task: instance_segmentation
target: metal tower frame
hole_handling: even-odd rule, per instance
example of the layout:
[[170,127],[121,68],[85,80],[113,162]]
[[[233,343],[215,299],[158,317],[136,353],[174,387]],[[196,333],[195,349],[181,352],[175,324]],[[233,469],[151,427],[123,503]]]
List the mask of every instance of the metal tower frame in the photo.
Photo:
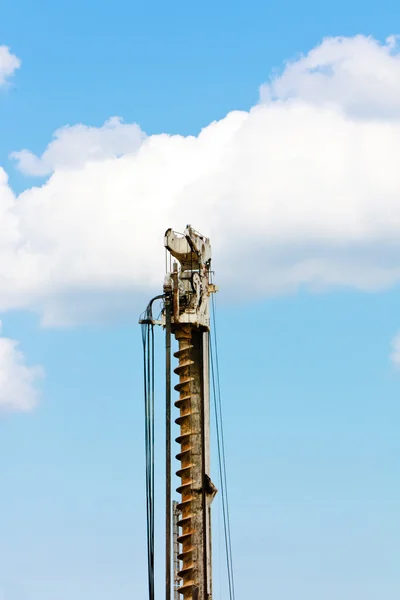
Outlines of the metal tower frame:
[[174,405],[179,409],[179,415],[175,422],[180,426],[180,434],[176,440],[180,447],[176,457],[181,464],[177,474],[182,481],[177,490],[181,500],[173,508],[174,526],[174,599],[179,594],[186,600],[212,600],[212,554],[211,531],[211,503],[217,491],[210,478],[210,411],[209,388],[209,332],[210,328],[209,305],[210,294],[218,289],[210,282],[211,248],[209,240],[194,230],[190,225],[186,227],[184,234],[177,234],[170,229],[165,233],[164,245],[174,259],[172,273],[167,273],[164,284],[165,304],[163,314],[163,323],[166,333],[166,494],[166,600],[170,600],[171,588],[171,387],[170,357],[171,333],[176,337],[180,348],[174,355],[179,361],[174,371],[179,377],[179,382],[174,389],[180,394]]

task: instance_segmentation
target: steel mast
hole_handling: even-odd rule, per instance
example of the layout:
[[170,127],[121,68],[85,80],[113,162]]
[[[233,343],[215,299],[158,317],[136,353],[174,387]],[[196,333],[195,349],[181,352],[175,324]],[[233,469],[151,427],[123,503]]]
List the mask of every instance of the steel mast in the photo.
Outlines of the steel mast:
[[[172,272],[167,274],[164,285],[164,293],[168,304],[163,316],[164,326],[175,336],[180,349],[173,355],[179,360],[175,372],[179,377],[179,382],[174,389],[180,394],[174,405],[179,409],[179,416],[175,422],[180,426],[180,433],[176,440],[181,447],[176,457],[181,464],[177,473],[182,483],[177,489],[180,500],[175,510],[179,515],[177,522],[179,529],[177,540],[179,568],[178,575],[180,583],[178,590],[184,600],[212,600],[211,503],[217,491],[210,478],[210,413],[209,390],[209,332],[210,328],[209,301],[210,294],[216,292],[216,287],[210,282],[211,248],[209,240],[197,232],[189,224],[182,235],[169,229],[165,234],[164,245],[174,259]],[[167,546],[172,541],[167,539]]]

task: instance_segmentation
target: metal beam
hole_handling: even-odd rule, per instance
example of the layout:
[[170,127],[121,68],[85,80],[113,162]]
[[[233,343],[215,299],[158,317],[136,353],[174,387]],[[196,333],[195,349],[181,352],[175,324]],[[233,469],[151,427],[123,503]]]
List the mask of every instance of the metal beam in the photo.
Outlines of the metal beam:
[[166,452],[166,537],[165,558],[166,592],[165,596],[166,600],[171,600],[171,298],[167,292],[165,299],[165,338],[166,360]]

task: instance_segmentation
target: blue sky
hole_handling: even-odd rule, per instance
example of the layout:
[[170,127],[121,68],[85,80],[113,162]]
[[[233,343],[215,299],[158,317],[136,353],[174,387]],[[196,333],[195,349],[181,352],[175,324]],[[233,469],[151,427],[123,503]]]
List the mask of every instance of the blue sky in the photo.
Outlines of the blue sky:
[[[179,230],[190,220],[212,238],[218,284],[218,327],[227,450],[237,598],[258,596],[280,600],[397,600],[400,590],[399,449],[399,374],[390,357],[392,341],[400,327],[398,234],[400,229],[397,162],[400,95],[398,47],[387,40],[400,16],[399,3],[241,3],[164,4],[16,1],[0,8],[0,41],[22,64],[0,89],[0,164],[10,181],[0,183],[0,315],[2,326],[0,341],[1,474],[0,600],[146,598],[144,462],[141,338],[137,318],[148,298],[162,286],[163,232],[169,225]],[[221,572],[220,508],[215,502],[215,600],[229,597]],[[159,458],[162,463],[162,335],[159,331]],[[57,143],[42,157],[56,130],[81,123],[86,129],[61,130]],[[272,99],[259,101],[259,87],[267,81]],[[344,43],[321,43],[325,37],[345,36]],[[131,124],[138,123],[146,139],[139,142]],[[104,127],[106,120],[118,116],[126,123]],[[29,149],[28,162],[9,154]],[[162,518],[162,500],[159,494],[159,525]],[[160,590],[163,570],[159,554]],[[45,375],[30,370],[37,364]]]

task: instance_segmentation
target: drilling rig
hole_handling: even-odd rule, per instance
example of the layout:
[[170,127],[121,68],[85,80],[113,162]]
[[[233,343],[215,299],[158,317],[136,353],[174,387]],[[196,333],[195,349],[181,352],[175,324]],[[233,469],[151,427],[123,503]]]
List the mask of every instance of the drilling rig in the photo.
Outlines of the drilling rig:
[[[210,408],[209,373],[210,295],[216,292],[217,288],[211,281],[211,248],[209,240],[188,225],[182,235],[170,229],[165,232],[164,245],[170,256],[171,267],[164,280],[163,294],[157,297],[163,300],[160,324],[164,327],[166,338],[166,555],[166,600],[170,600],[172,586],[171,546],[174,551],[174,597],[186,600],[212,600],[212,573],[211,504],[217,491],[210,477]],[[179,427],[177,460],[179,468],[176,473],[181,482],[177,489],[178,499],[172,503],[171,482],[171,335],[177,340],[178,348],[174,355],[178,362],[174,370],[177,377],[175,406],[178,412],[175,422]],[[150,312],[141,322],[155,324]],[[173,529],[170,523],[173,511]]]
[[209,296],[217,290],[210,281],[211,251],[210,241],[188,225],[183,236],[179,236],[170,229],[165,234],[164,245],[174,259],[172,273],[167,274],[163,292],[171,297],[171,330],[179,344],[179,349],[174,355],[178,360],[178,365],[174,370],[179,377],[179,382],[174,389],[180,394],[174,405],[180,411],[176,422],[180,428],[180,434],[176,440],[181,448],[176,457],[181,464],[177,474],[182,481],[177,491],[181,497],[176,509],[180,514],[178,525],[180,532],[177,540],[181,547],[178,557],[182,564],[177,576],[182,580],[178,591],[185,600],[212,600],[211,521],[211,503],[217,491],[210,478],[210,418],[209,385],[209,333],[210,327]]

